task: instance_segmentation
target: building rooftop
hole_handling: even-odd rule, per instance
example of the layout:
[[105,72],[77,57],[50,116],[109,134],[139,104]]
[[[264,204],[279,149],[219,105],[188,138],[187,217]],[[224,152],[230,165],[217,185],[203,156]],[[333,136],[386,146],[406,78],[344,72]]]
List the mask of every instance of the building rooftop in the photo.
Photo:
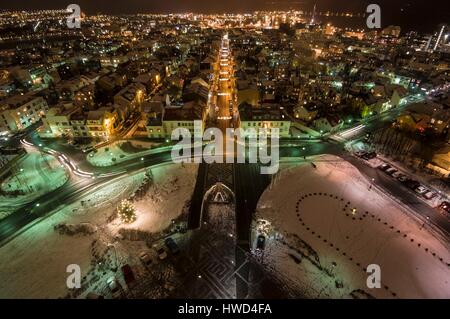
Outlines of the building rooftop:
[[202,107],[198,103],[193,101],[193,102],[184,103],[183,107],[173,108],[166,108],[164,116],[164,121],[187,121],[202,120]]
[[240,117],[242,121],[286,121],[286,120],[280,109],[278,105],[276,106],[260,108],[256,108],[244,102],[239,108]]
[[13,109],[21,106],[33,100],[34,99],[39,97],[33,92],[32,92],[22,95],[20,94],[12,96],[0,101],[0,105],[2,110],[9,109]]

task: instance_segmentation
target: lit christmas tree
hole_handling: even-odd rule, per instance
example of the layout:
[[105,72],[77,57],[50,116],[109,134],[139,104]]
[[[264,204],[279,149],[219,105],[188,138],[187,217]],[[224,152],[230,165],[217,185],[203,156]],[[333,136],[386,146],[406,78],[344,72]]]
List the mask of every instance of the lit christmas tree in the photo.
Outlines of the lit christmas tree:
[[118,214],[122,222],[129,224],[135,221],[137,217],[136,218],[135,208],[131,202],[127,200],[122,200],[118,208]]

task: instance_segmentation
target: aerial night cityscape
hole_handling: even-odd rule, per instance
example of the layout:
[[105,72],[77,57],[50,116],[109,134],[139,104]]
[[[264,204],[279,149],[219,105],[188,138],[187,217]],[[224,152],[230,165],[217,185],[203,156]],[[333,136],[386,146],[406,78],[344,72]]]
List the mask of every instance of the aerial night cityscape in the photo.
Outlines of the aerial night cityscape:
[[[445,1],[282,0],[176,1],[19,1],[0,4],[0,299],[111,299],[182,300],[176,313],[212,317],[214,312],[271,314],[271,300],[340,299],[450,299],[450,3]],[[242,300],[228,308],[214,309],[207,306],[208,300]],[[200,300],[204,306],[189,304]]]

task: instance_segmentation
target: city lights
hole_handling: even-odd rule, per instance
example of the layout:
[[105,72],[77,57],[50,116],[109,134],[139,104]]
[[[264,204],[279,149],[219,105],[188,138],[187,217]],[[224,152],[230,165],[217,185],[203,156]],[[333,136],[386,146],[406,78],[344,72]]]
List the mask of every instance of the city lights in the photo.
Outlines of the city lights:
[[[297,315],[309,313],[304,299],[320,299],[311,311],[331,310],[329,299],[347,300],[360,305],[360,300],[407,299],[450,299],[450,182],[450,3],[433,4],[417,1],[381,1],[370,5],[361,1],[239,1],[231,3],[197,0],[193,3],[172,1],[84,2],[62,5],[50,0],[5,3],[0,17],[0,299],[145,299],[151,314],[160,307],[164,316],[189,315],[194,318],[246,315],[289,317],[283,310]],[[431,316],[437,305],[425,308]],[[124,307],[130,317],[135,307]],[[401,311],[412,309],[418,300]]]

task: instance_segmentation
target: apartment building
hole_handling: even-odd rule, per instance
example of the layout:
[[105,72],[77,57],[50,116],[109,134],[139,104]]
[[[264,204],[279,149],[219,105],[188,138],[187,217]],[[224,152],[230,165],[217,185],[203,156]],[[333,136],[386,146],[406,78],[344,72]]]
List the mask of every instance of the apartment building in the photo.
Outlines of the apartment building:
[[87,114],[86,123],[87,128],[89,136],[94,137],[108,137],[115,134],[117,128],[119,123],[119,118],[117,112],[111,107],[105,107],[99,109],[95,111],[91,111]]
[[29,93],[24,95],[19,95],[13,96],[4,100],[0,101],[0,131],[4,131],[17,132],[22,130],[40,120],[42,116],[48,111],[48,105],[44,98],[40,96],[37,96],[33,93]]
[[135,111],[140,111],[141,105],[144,100],[146,96],[146,89],[144,85],[140,83],[131,83],[114,96],[114,101],[115,107],[122,111],[122,120],[125,120],[128,115]]
[[280,137],[290,137],[290,121],[281,111],[279,107],[274,106],[258,108],[252,107],[251,105],[244,103],[239,108],[240,123],[240,127],[245,130],[250,129],[254,129],[258,135],[265,129],[270,136],[270,129],[278,128]]
[[41,137],[46,138],[57,138],[63,136],[76,137],[74,138],[92,137],[96,138],[100,137],[103,138],[111,136],[116,133],[119,123],[119,118],[117,112],[111,107],[104,107],[97,110],[84,113],[80,107],[65,105],[60,105],[50,109],[43,119],[43,126],[38,132]]
[[[206,117],[205,106],[202,102],[194,101],[185,103],[182,107],[170,107],[166,108],[163,115],[160,115],[150,118],[147,123],[148,138],[170,138],[173,131],[178,128],[183,128],[188,129],[192,136],[195,134],[203,134]],[[201,124],[200,128],[194,128],[194,122],[199,120]]]

